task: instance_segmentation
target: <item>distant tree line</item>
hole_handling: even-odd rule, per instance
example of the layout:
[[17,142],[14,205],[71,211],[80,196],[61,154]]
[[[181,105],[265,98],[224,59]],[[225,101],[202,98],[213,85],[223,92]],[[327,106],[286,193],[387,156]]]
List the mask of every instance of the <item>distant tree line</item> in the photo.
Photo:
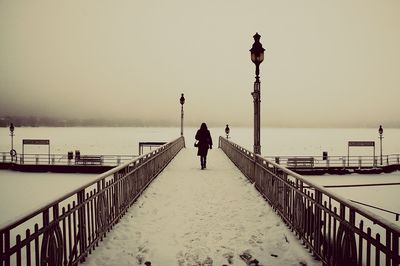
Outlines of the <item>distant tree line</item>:
[[[137,120],[121,119],[64,119],[47,117],[25,116],[7,116],[3,117],[0,117],[0,127],[9,127],[11,122],[16,127],[39,127],[43,126],[52,127],[113,127],[146,126],[150,124],[146,121]],[[166,126],[170,125],[167,121],[152,121],[150,125]]]

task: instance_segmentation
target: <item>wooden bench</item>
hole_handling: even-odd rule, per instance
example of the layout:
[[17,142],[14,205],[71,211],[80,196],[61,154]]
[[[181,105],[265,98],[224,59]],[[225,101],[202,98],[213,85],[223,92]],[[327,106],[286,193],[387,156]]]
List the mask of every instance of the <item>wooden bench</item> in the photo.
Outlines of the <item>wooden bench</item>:
[[103,156],[87,155],[83,155],[75,158],[75,162],[76,164],[89,165],[102,165],[103,163]]
[[139,155],[142,155],[143,153],[143,148],[145,147],[149,147],[151,151],[152,146],[153,147],[159,147],[167,143],[168,142],[139,142]]
[[314,167],[314,158],[312,157],[301,157],[299,158],[295,157],[293,158],[288,158],[287,161],[287,167],[291,168],[302,167]]

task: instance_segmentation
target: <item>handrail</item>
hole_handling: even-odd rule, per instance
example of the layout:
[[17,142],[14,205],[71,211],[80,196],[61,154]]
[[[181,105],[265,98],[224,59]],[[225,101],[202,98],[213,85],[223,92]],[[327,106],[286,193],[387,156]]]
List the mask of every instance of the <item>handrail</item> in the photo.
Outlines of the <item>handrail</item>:
[[[330,168],[334,167],[351,168],[366,168],[377,167],[400,166],[400,154],[388,154],[386,155],[382,155],[382,165],[380,162],[380,156],[361,156],[353,155],[349,156],[345,155],[341,156],[300,156],[296,155],[290,156],[264,156],[262,157],[272,161],[278,162],[281,165],[291,168]],[[296,167],[291,161],[294,159],[304,159],[306,158],[310,159],[312,158],[313,162],[312,166],[305,164],[299,163]]]
[[374,264],[399,265],[400,259],[399,255],[400,227],[393,223],[341,197],[306,179],[300,175],[278,164],[251,152],[220,136],[219,143],[220,147],[231,160],[255,186],[258,190],[285,222],[312,252],[317,257],[326,265],[367,265]]
[[168,164],[184,146],[184,137],[180,137],[151,152],[99,175],[95,180],[91,181],[69,193],[21,218],[0,228],[0,266],[28,264],[45,265],[75,265],[84,260],[87,255],[92,251],[126,212],[129,207],[133,204],[151,182]]
[[400,213],[398,213],[379,207],[375,206],[365,203],[354,200],[349,200],[352,202],[365,206],[381,211],[392,214],[396,215],[395,216],[396,221],[399,221]]
[[[53,153],[49,154],[44,154],[40,153],[36,154],[18,154],[14,157],[10,156],[9,152],[0,152],[0,163],[12,163],[22,165],[74,165],[79,163],[83,161],[78,158],[68,159],[68,154]],[[102,155],[90,154],[90,156],[96,156],[101,158],[101,165],[112,166],[120,165],[124,163],[129,162],[140,156],[135,155]],[[81,154],[81,157],[89,156]]]

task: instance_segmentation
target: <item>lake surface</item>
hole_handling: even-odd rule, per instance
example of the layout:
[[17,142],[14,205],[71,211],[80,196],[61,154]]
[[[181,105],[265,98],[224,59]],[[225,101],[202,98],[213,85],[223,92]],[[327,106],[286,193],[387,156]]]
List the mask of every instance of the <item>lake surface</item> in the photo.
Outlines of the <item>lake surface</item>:
[[[50,139],[51,153],[65,153],[69,151],[80,150],[84,153],[101,154],[122,154],[133,155],[138,153],[138,141],[170,141],[178,137],[180,133],[180,128],[158,128],[154,127],[142,128],[129,127],[125,128],[112,127],[88,128],[72,127],[68,128],[32,127],[15,128],[14,147],[20,154],[22,147],[22,139]],[[321,155],[324,150],[333,156],[347,155],[347,143],[354,140],[375,141],[377,155],[379,150],[379,138],[378,129],[366,128],[359,129],[337,128],[262,128],[261,135],[262,156],[307,155]],[[391,154],[400,153],[400,129],[390,129],[384,129],[383,154]],[[253,150],[253,128],[236,128],[231,126],[230,139],[240,145],[250,150]],[[0,128],[0,151],[10,151],[10,146],[9,128]],[[192,146],[197,128],[184,128],[184,134],[187,144]],[[47,146],[26,146],[25,153],[47,153]],[[216,147],[218,142],[218,136],[225,136],[224,127],[210,129]],[[372,155],[372,148],[352,148],[352,155]]]

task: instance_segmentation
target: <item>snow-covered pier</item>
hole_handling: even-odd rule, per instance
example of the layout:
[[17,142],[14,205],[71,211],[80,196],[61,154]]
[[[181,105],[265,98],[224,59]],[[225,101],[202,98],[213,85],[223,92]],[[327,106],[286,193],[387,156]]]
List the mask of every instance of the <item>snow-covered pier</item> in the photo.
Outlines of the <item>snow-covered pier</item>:
[[181,151],[165,170],[157,178],[121,220],[98,248],[87,259],[86,265],[143,265],[146,260],[156,265],[246,265],[238,255],[247,253],[265,265],[320,265],[286,226],[243,174],[233,164],[219,148],[209,152],[207,170],[201,170],[195,148],[188,148]]
[[0,229],[0,265],[76,265],[83,262],[89,265],[142,265],[150,262],[155,265],[244,265],[243,257],[259,260],[264,265],[367,265],[373,264],[399,265],[399,252],[400,227],[321,187],[286,168],[249,151],[220,136],[219,149],[210,151],[207,170],[200,170],[200,163],[193,148],[184,149],[185,139],[181,137],[149,153],[100,175],[93,181]]

